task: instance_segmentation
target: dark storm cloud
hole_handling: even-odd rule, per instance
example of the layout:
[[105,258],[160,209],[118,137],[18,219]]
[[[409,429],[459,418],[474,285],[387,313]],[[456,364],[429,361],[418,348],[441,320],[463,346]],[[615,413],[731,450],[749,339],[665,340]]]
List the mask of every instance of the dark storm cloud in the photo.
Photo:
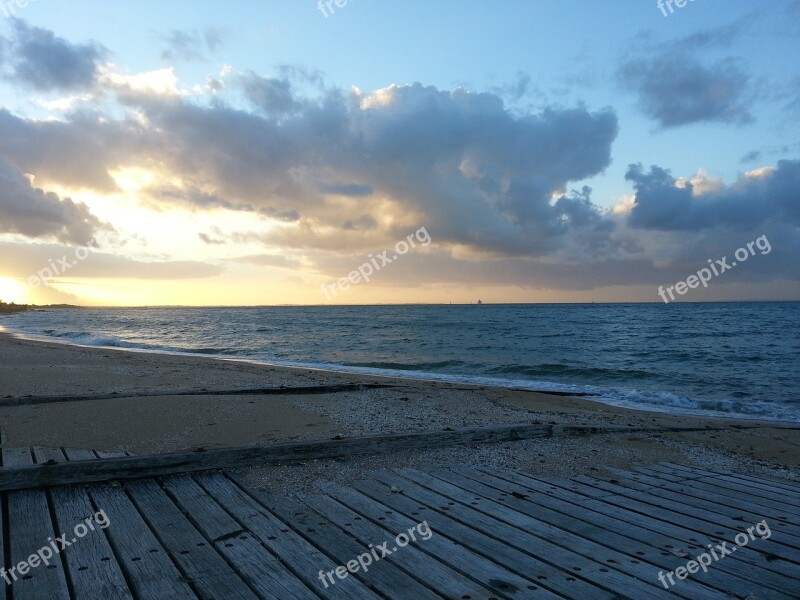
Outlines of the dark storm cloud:
[[103,48],[94,44],[74,44],[54,35],[50,30],[31,26],[19,19],[13,19],[13,37],[3,52],[13,69],[9,79],[29,86],[39,91],[67,91],[91,88],[95,83],[98,65],[106,52]]
[[0,233],[12,233],[19,234],[32,238],[55,238],[62,242],[88,245],[95,234],[102,226],[101,222],[93,215],[85,205],[33,187],[27,177],[15,166],[0,157]]
[[195,31],[173,30],[160,36],[166,46],[161,55],[162,59],[169,60],[200,61],[207,60],[208,54],[214,53],[223,43],[224,36],[221,30],[214,28],[208,28],[201,32]]
[[716,52],[730,45],[742,31],[745,22],[739,21],[722,27],[702,31],[663,43],[646,42],[635,49],[634,54],[624,60],[617,73],[618,80],[623,87],[637,94],[641,110],[663,128],[677,127],[693,123],[714,122],[744,124],[754,121],[749,109],[754,97],[751,92],[751,77],[741,66],[740,61],[730,56],[715,59],[709,58]]
[[286,78],[265,78],[251,72],[240,77],[239,83],[246,98],[257,108],[265,114],[278,114],[295,112],[302,107],[302,103],[295,98],[291,81]]
[[653,165],[648,173],[639,165],[631,165],[625,178],[632,182],[636,191],[635,202],[628,222],[631,227],[667,231],[697,231],[710,228],[721,227],[749,230],[770,221],[800,226],[800,203],[797,192],[800,187],[800,161],[778,161],[777,168],[742,177],[734,184],[695,197],[692,182],[686,182],[683,188],[676,186],[676,180],[668,170]]
[[638,94],[640,106],[646,115],[658,122],[661,127],[666,128],[701,122],[722,122],[740,124],[752,122],[747,99],[747,95],[750,78],[733,59],[724,59],[707,66],[686,52],[671,53],[646,59],[632,60],[624,64],[619,73],[622,84]]

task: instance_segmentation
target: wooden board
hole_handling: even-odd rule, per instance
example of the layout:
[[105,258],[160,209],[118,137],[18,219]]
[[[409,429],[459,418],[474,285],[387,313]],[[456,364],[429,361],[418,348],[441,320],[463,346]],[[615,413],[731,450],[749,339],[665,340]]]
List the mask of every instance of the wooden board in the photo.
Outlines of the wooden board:
[[[699,548],[702,552],[709,543],[718,541],[719,537],[689,528],[685,522],[667,522],[652,516],[653,508],[643,503],[631,503],[610,494],[608,502],[594,499],[598,490],[566,480],[545,479],[541,481],[523,473],[502,471],[496,474],[500,478],[518,483],[529,488],[575,504],[575,511],[592,510],[614,520],[614,528],[633,526],[627,530],[635,535],[640,530],[655,532],[666,540],[675,539],[678,543],[663,541],[660,546],[670,552],[687,548]],[[725,563],[716,563],[717,568],[722,570],[735,569],[740,572],[739,562],[746,563],[748,570],[754,566],[765,571],[771,571],[775,577],[780,577],[776,590],[788,589],[800,582],[800,565],[761,553],[738,553],[726,557]],[[581,495],[588,492],[589,496]]]
[[354,489],[361,493],[410,518],[427,521],[434,534],[444,536],[452,541],[500,564],[517,575],[533,581],[536,587],[541,587],[569,598],[590,598],[598,600],[613,600],[617,595],[575,575],[571,572],[548,563],[533,555],[508,543],[505,539],[498,539],[462,523],[443,512],[438,512],[428,506],[422,505],[406,495],[401,488],[397,487],[392,492],[392,487],[376,480],[365,480],[354,483]]
[[[61,536],[61,532],[56,533],[51,516],[46,492],[42,490],[26,490],[7,494],[8,520],[6,524],[9,541],[6,560],[12,565],[18,565],[52,542],[61,551],[61,542],[55,541]],[[55,600],[69,600],[69,593],[61,554],[57,553],[53,549],[53,556],[49,561],[49,565],[40,564],[23,575],[13,572],[18,578],[11,584],[14,600],[40,600],[44,598]],[[27,448],[2,448],[4,468],[15,468],[21,465],[33,465],[31,450]]]
[[137,599],[148,600],[160,600],[167,598],[178,600],[194,600],[198,597],[171,559],[167,551],[158,541],[122,488],[109,486],[95,486],[90,489],[90,495],[95,506],[105,511],[111,523],[106,530],[118,561],[132,587]]
[[[379,521],[380,525],[328,496],[302,496],[301,498],[306,504],[328,520],[337,524],[361,543],[368,555],[370,544],[374,547],[389,541],[389,545],[386,549],[393,553],[381,560],[390,560],[419,582],[445,598],[462,598],[466,596],[470,598],[487,600],[498,597],[507,598],[501,589],[490,589],[471,579],[469,575],[456,571],[421,549],[427,541],[419,539],[403,548],[397,548],[395,540],[397,532],[390,524]],[[417,525],[415,521],[407,520],[405,531]]]
[[361,437],[311,442],[293,442],[263,446],[252,446],[195,452],[113,458],[48,465],[12,466],[0,468],[0,491],[7,491],[57,485],[155,477],[217,469],[333,458],[338,457],[404,451],[416,448],[433,448],[496,442],[503,442],[551,436],[551,425],[522,425],[470,428],[448,431],[434,431]]
[[[352,536],[346,533],[329,520],[301,504],[290,499],[268,495],[262,495],[262,502],[270,511],[287,523],[310,544],[317,548],[321,555],[328,558],[326,566],[320,567],[323,577],[338,566],[343,566],[365,552],[365,547]],[[370,569],[367,576],[360,572],[340,580],[334,573],[335,586],[330,584],[330,579],[327,579],[328,587],[321,581],[317,582],[317,593],[326,593],[352,580],[357,580],[376,594],[389,598],[398,590],[404,590],[410,597],[422,600],[441,600],[442,597],[410,575],[392,561],[384,560],[375,563]]]
[[[124,600],[133,598],[102,527],[105,523],[101,514],[99,521],[95,518],[98,511],[92,504],[86,489],[73,487],[57,487],[50,490],[51,504],[59,532],[73,531],[81,523],[86,524],[88,519],[93,525],[91,530],[77,542],[65,550],[62,555],[65,561],[70,589],[75,597],[88,600]],[[37,463],[56,462],[65,462],[68,458],[61,449],[34,447],[33,454]]]
[[125,488],[156,536],[197,592],[198,596],[204,600],[215,600],[221,598],[228,600],[257,600],[257,596],[217,552],[206,537],[201,534],[175,505],[160,486],[153,480],[128,483]]
[[[449,490],[446,494],[415,482],[379,472],[374,478],[403,489],[404,493],[422,505],[426,505],[482,532],[500,539],[553,565],[574,572],[575,576],[587,579],[610,591],[625,590],[628,597],[637,600],[665,599],[670,597],[655,586],[641,581],[622,572],[614,559],[593,550],[587,554],[582,553],[568,543],[563,546],[551,540],[552,534],[561,533],[556,530],[538,531],[534,520],[462,490]],[[403,473],[414,476],[410,470]]]
[[[330,568],[330,562],[312,545],[295,532],[284,522],[268,511],[253,498],[238,486],[228,479],[200,473],[196,478],[202,487],[246,529],[254,535],[283,565],[283,585],[292,590],[295,598],[315,598],[322,584],[317,575],[321,569]],[[349,578],[330,588],[333,594],[345,593],[347,587],[356,595],[361,591],[368,593],[356,579]]]
[[[673,571],[676,567],[685,565],[687,560],[704,552],[708,548],[697,544],[690,545],[674,538],[669,538],[608,517],[598,512],[584,509],[577,511],[570,504],[560,499],[473,469],[455,468],[455,473],[489,487],[491,491],[465,485],[461,486],[514,507],[526,514],[534,516],[600,543],[636,556],[657,565],[665,571]],[[753,582],[771,589],[769,598],[789,600],[793,597],[782,593],[789,586],[800,590],[800,582],[793,582],[789,578],[781,577],[753,566],[746,575],[741,574],[742,564],[723,571],[715,568],[705,573],[700,572],[691,578],[723,592],[736,593]],[[446,479],[455,482],[454,476],[447,472]]]

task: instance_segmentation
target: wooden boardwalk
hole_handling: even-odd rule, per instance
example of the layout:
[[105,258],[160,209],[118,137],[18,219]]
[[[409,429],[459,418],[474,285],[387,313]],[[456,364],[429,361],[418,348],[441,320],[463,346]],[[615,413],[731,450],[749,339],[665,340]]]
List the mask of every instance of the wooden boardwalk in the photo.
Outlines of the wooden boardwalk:
[[[9,586],[0,586],[0,600],[213,599],[439,599],[482,600],[571,598],[585,600],[685,598],[715,600],[723,598],[800,599],[800,486],[670,464],[660,464],[604,479],[545,480],[514,472],[491,472],[466,468],[429,472],[406,469],[376,473],[348,488],[328,484],[320,493],[293,499],[256,492],[221,471],[129,481],[29,489],[2,493],[0,556],[7,571],[65,533],[71,545],[18,578]],[[2,448],[3,466],[98,459],[110,455],[83,450]],[[709,566],[666,590],[658,578],[725,541],[730,549],[743,531],[747,543]],[[107,520],[96,519],[94,529],[77,534],[76,526],[102,511]],[[339,579],[336,566],[349,564],[357,572]],[[395,536],[415,530],[417,539],[400,548],[406,540]],[[372,554],[366,573],[354,560]],[[760,527],[750,539],[745,530],[764,521],[770,530]],[[390,555],[375,561],[382,544]]]

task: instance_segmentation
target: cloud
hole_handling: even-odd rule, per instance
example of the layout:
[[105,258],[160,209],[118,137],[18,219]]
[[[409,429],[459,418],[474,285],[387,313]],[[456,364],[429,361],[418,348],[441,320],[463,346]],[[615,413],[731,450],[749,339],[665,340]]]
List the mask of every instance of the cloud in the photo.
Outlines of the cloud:
[[321,186],[320,190],[327,194],[355,197],[362,197],[371,196],[374,192],[373,187],[369,185],[350,183],[348,184],[326,184]]
[[236,258],[230,260],[237,262],[257,265],[290,269],[295,269],[302,267],[302,263],[299,259],[287,257],[282,255],[270,254],[260,254],[256,255],[249,255]]
[[746,153],[739,161],[743,164],[751,163],[758,160],[763,156],[761,151],[754,150]]
[[291,81],[286,78],[268,78],[262,77],[252,72],[239,77],[239,83],[246,98],[257,108],[265,114],[280,114],[296,112],[303,106],[302,102],[295,98]]
[[105,50],[100,46],[93,44],[74,44],[54,35],[51,31],[42,28],[30,26],[24,21],[16,18],[12,20],[14,36],[4,54],[14,69],[9,78],[43,92],[54,91],[69,91],[91,88],[95,82],[100,61],[105,54]]
[[41,238],[52,237],[60,241],[86,245],[90,243],[95,233],[104,227],[85,205],[33,187],[30,180],[16,167],[0,156],[0,233],[11,233],[20,234],[30,238]]
[[[216,101],[205,105],[183,97],[144,91],[124,98],[132,114],[114,119],[101,113],[74,113],[59,121],[38,122],[0,111],[0,151],[43,179],[104,192],[117,189],[108,172],[129,166],[154,171],[153,181],[175,181],[172,191],[159,182],[139,194],[149,202],[249,210],[280,223],[303,225],[277,231],[274,236],[290,245],[346,248],[354,239],[336,233],[352,227],[359,214],[385,214],[380,231],[385,241],[406,228],[426,225],[444,243],[483,252],[512,255],[547,253],[568,242],[565,233],[581,224],[551,204],[574,182],[596,175],[610,164],[611,146],[618,132],[617,117],[609,108],[593,112],[584,107],[546,109],[539,112],[510,112],[496,94],[441,89],[417,84],[391,86],[373,91],[326,89],[313,99],[302,98],[289,86],[285,100],[270,98],[257,114]],[[357,211],[354,217],[342,218],[342,210]]]
[[657,121],[662,129],[703,122],[722,122],[736,124],[745,124],[753,121],[746,99],[750,79],[733,59],[723,59],[708,67],[687,53],[661,55],[650,59],[633,60],[624,64],[619,73],[623,85],[638,94],[640,107],[647,116]]
[[167,44],[160,57],[165,60],[181,60],[189,62],[207,60],[207,55],[216,52],[225,40],[222,30],[215,28],[207,28],[201,32],[196,30],[190,31],[179,30],[175,29],[161,36],[161,40]]
[[103,193],[116,191],[118,187],[109,173],[127,163],[131,157],[139,155],[146,164],[146,148],[155,146],[156,142],[146,128],[134,120],[111,120],[98,113],[86,112],[71,113],[65,120],[51,120],[43,121],[18,117],[5,109],[0,109],[0,156],[8,157],[25,172],[35,174],[38,180],[62,184],[68,187],[90,189]]
[[[708,59],[701,61],[699,56],[708,57],[715,48],[728,46],[741,31],[742,22],[703,31],[668,42],[659,44],[648,43],[636,50],[636,57],[624,60],[617,73],[617,78],[622,87],[637,94],[641,110],[665,129],[694,123],[719,122],[742,125],[754,121],[750,111],[751,94],[750,90],[751,78],[742,68],[739,61],[731,57],[725,57],[712,62]],[[644,54],[648,58],[637,58]]]
[[0,242],[0,253],[4,256],[14,256],[13,264],[3,264],[4,272],[13,277],[28,278],[52,263],[60,265],[59,259],[64,258],[71,264],[71,268],[58,275],[55,279],[78,278],[132,279],[153,280],[182,280],[215,277],[224,273],[220,266],[197,261],[145,261],[92,250],[87,257],[81,260],[76,260],[75,247],[53,244],[22,244],[10,242]]
[[775,168],[763,168],[750,171],[742,176],[732,185],[715,186],[705,193],[698,193],[696,184],[690,181],[678,182],[669,171],[653,165],[647,173],[640,164],[630,166],[625,178],[632,182],[636,191],[635,201],[627,224],[635,228],[668,231],[698,231],[711,228],[726,227],[742,230],[750,230],[769,221],[800,226],[800,203],[797,199],[797,191],[800,187],[800,161],[780,160]]
[[528,94],[531,89],[531,85],[532,79],[531,75],[523,71],[519,71],[513,81],[492,88],[492,92],[504,98],[507,98],[512,101],[518,101]]

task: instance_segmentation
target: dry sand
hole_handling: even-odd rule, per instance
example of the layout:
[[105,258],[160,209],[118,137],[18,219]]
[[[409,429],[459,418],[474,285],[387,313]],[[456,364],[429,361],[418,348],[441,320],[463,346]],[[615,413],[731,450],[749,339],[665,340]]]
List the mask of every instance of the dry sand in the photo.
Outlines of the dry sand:
[[[671,433],[608,434],[544,439],[313,462],[272,467],[254,466],[239,473],[259,487],[284,492],[308,490],[319,480],[352,481],[368,471],[407,466],[432,468],[463,464],[519,469],[540,476],[605,475],[607,467],[627,468],[666,460],[765,476],[800,480],[800,425],[681,416],[616,408],[588,400],[512,390],[360,376],[314,370],[296,369],[198,357],[80,347],[25,340],[0,333],[0,408],[0,426],[6,434],[8,446],[70,447],[130,451],[138,454],[268,443],[279,441],[492,425],[537,422],[570,425],[628,425],[636,427],[703,427],[708,431]],[[393,387],[324,394],[210,396],[203,391],[346,384],[350,383],[382,383]],[[27,404],[30,396],[59,398],[95,394],[114,395],[107,399]],[[197,396],[174,396],[185,391],[197,391]]]

